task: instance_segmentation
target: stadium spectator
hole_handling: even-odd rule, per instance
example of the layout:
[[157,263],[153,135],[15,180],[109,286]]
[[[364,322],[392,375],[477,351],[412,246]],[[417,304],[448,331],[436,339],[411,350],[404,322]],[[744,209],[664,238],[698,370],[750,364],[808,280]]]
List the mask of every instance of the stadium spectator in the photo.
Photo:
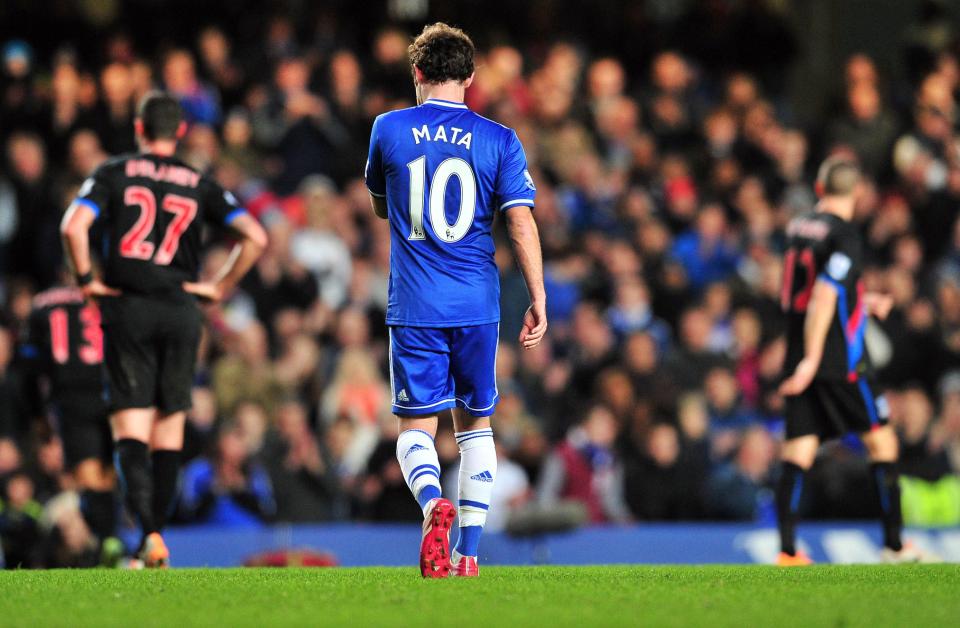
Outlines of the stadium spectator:
[[776,445],[771,435],[764,428],[756,427],[746,431],[732,460],[715,468],[708,481],[707,490],[708,512],[711,517],[719,519],[729,519],[752,520],[769,513],[767,519],[771,518],[773,510],[773,501],[771,467],[776,455]]
[[162,77],[165,88],[172,94],[179,99],[184,111],[185,119],[190,123],[213,125],[220,123],[221,115],[218,94],[211,88],[201,83],[197,75],[195,61],[192,54],[188,51],[183,49],[176,49],[168,52],[162,66]]
[[226,422],[221,428],[214,444],[215,449],[211,459],[200,458],[187,465],[183,472],[179,511],[180,518],[189,522],[238,527],[258,526],[274,517],[276,510],[272,486],[267,473],[254,458],[246,435],[240,425]]
[[631,517],[623,495],[623,468],[613,447],[617,432],[617,422],[611,411],[602,405],[596,405],[589,409],[582,423],[572,429],[564,442],[557,447],[546,460],[539,480],[538,499],[543,505],[551,505],[560,500],[572,500],[584,504],[591,522],[627,522]]
[[42,506],[34,498],[34,484],[25,472],[17,472],[5,478],[2,507],[0,511],[0,538],[7,568],[39,566],[41,557],[37,555],[42,535],[40,521]]
[[61,203],[50,171],[43,141],[38,135],[28,132],[15,132],[7,141],[6,154],[10,169],[16,212],[16,231],[8,249],[7,259],[10,274],[27,278],[40,288],[47,288],[55,281],[62,256],[61,249],[58,244],[58,227]]
[[892,114],[885,109],[878,86],[872,82],[859,80],[847,88],[847,110],[844,115],[831,122],[827,130],[828,143],[833,146],[845,146],[854,150],[859,157],[864,171],[875,177],[882,174],[889,160],[890,151],[897,129],[897,123]]
[[688,520],[698,518],[702,513],[702,475],[703,467],[691,458],[696,454],[692,451],[686,451],[676,427],[668,423],[657,423],[643,434],[639,454],[631,457],[625,476],[626,498],[634,517],[644,520]]
[[314,522],[335,520],[345,516],[347,506],[344,502],[339,482],[316,436],[310,429],[306,408],[298,401],[286,401],[277,409],[275,422],[276,430],[270,434],[261,455],[269,472],[277,505],[276,520],[287,522]]
[[104,68],[100,74],[100,81],[102,92],[102,99],[93,113],[94,119],[93,125],[107,152],[113,155],[135,151],[136,147],[134,143],[134,86],[132,72],[128,66],[120,63],[112,63]]
[[722,281],[730,276],[736,269],[740,254],[729,241],[729,235],[727,231],[727,222],[722,207],[711,203],[700,210],[694,227],[677,237],[671,253],[683,267],[693,288],[698,291],[714,281]]

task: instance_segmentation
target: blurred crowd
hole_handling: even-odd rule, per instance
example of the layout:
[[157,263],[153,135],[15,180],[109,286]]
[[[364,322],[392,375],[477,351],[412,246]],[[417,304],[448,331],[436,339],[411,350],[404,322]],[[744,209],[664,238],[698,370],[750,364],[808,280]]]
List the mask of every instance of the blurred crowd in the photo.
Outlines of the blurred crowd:
[[[810,129],[792,120],[781,75],[796,55],[796,32],[764,3],[746,3],[745,13],[698,48],[673,47],[604,57],[575,39],[484,40],[466,102],[473,110],[518,130],[538,189],[536,214],[543,240],[550,324],[547,341],[533,351],[519,351],[516,339],[527,296],[503,232],[498,234],[503,316],[497,374],[501,399],[493,422],[501,463],[489,527],[502,530],[514,509],[573,500],[583,503],[592,522],[718,519],[770,521],[784,400],[776,393],[785,351],[779,297],[783,228],[791,216],[815,206],[811,182],[819,160],[837,152],[858,159],[868,177],[855,216],[868,248],[867,288],[891,293],[897,304],[887,321],[870,323],[868,342],[903,447],[904,501],[908,523],[948,524],[960,522],[960,158],[957,135],[960,53],[954,31],[911,48],[910,76],[893,81],[865,53],[850,56],[836,85],[809,86],[831,92],[830,106]],[[228,28],[208,25],[182,44],[155,47],[120,30],[104,40],[95,64],[67,44],[43,57],[26,41],[8,40],[0,50],[0,270],[3,318],[0,333],[0,526],[9,552],[27,519],[49,526],[71,486],[58,437],[19,412],[16,345],[36,292],[57,282],[62,262],[57,223],[85,177],[111,155],[133,150],[134,103],[149,89],[164,88],[179,97],[191,124],[179,156],[233,191],[270,232],[270,248],[230,301],[211,310],[189,420],[178,523],[257,526],[268,522],[417,521],[421,516],[395,461],[396,420],[391,416],[384,318],[390,247],[387,224],[373,216],[362,176],[371,121],[384,110],[415,105],[406,53],[412,30],[384,26],[363,45],[339,40],[333,27],[306,36],[295,16],[264,17],[259,38],[240,38]],[[808,484],[806,514],[815,517],[867,517],[875,506],[856,439],[826,446]],[[771,41],[780,72],[756,57],[750,27]],[[447,471],[459,460],[449,424],[436,442]],[[206,252],[212,269],[229,249],[217,244]],[[703,16],[694,11],[678,24],[692,30]],[[718,60],[711,46],[740,52]]]

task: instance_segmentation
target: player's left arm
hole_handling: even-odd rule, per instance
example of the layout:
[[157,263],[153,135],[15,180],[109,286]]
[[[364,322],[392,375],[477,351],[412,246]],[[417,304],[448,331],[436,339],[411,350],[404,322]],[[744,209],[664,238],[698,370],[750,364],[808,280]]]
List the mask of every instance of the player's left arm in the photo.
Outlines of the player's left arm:
[[260,224],[239,202],[234,195],[211,181],[207,181],[206,195],[203,199],[205,219],[212,224],[227,227],[240,241],[235,245],[223,266],[213,275],[213,279],[197,282],[183,282],[184,291],[194,295],[205,301],[216,303],[227,297],[264,252],[268,243],[268,236]]
[[530,306],[525,314],[519,340],[525,349],[532,349],[542,341],[547,329],[546,300],[541,247],[538,229],[531,208],[526,205],[516,205],[506,209],[507,230],[512,243],[516,260],[527,287],[530,299]]
[[536,188],[527,168],[527,163],[524,151],[515,131],[510,131],[504,138],[504,143],[501,150],[495,190],[501,212],[505,214],[508,234],[513,246],[515,256],[530,297],[530,306],[525,314],[519,340],[525,349],[532,349],[542,341],[547,329],[546,296],[544,285],[542,253],[538,229],[532,212],[535,202]]
[[232,292],[243,277],[253,266],[267,247],[268,237],[260,223],[248,213],[242,212],[233,217],[229,224],[232,231],[240,237],[240,242],[235,245],[224,265],[216,272],[212,280],[201,282],[185,282],[182,287],[187,292],[214,303],[221,301]]

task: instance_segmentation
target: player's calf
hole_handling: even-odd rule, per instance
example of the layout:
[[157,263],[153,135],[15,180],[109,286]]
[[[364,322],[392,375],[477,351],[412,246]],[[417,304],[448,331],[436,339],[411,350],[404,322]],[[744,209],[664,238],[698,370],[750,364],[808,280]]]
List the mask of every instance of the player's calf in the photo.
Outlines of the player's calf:
[[145,539],[150,533],[157,532],[154,521],[152,503],[153,495],[152,480],[150,469],[147,443],[136,439],[128,438],[120,438],[115,445],[117,466],[122,485],[126,504],[129,510],[138,521]]
[[405,429],[398,436],[396,455],[407,484],[423,510],[424,516],[419,562],[422,576],[426,578],[446,578],[450,571],[450,559],[449,536],[457,511],[451,501],[441,498],[439,461],[432,434],[420,429]]
[[898,443],[896,435],[890,425],[883,425],[861,435],[862,439],[867,448],[871,461],[870,470],[880,507],[885,549],[890,550],[891,557],[899,554],[904,546],[901,539],[902,527],[902,516],[898,466],[896,461],[898,456]]
[[153,494],[152,509],[155,525],[158,531],[162,531],[165,527],[171,513],[175,506],[180,466],[181,451],[159,449],[151,452],[151,466],[153,481]]
[[480,429],[455,433],[461,454],[458,490],[460,518],[460,534],[455,552],[454,567],[454,575],[473,576],[479,573],[477,565],[478,545],[491,500],[497,469],[497,459],[492,429],[488,427]]
[[80,496],[80,510],[88,526],[97,538],[102,542],[115,534],[116,520],[115,476],[111,469],[106,466],[104,462],[97,458],[86,458],[78,463],[73,471],[74,478],[77,483]]
[[428,503],[441,496],[439,460],[432,435],[425,431],[418,429],[407,429],[400,433],[397,443],[396,455],[406,482],[411,491],[423,510],[426,517]]

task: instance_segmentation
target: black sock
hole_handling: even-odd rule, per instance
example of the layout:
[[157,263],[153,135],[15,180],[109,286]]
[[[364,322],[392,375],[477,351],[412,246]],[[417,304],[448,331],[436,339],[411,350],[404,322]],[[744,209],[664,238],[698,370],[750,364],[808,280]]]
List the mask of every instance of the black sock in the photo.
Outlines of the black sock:
[[900,551],[902,547],[901,535],[902,525],[901,497],[898,479],[898,471],[896,463],[881,462],[870,464],[871,474],[878,494],[881,510],[881,518],[884,534],[884,542],[885,546],[895,551]]
[[126,506],[139,522],[144,536],[156,531],[152,508],[153,492],[153,483],[149,467],[148,450],[148,444],[135,439],[121,439],[115,443],[116,461]]
[[790,462],[783,462],[776,492],[776,503],[778,519],[778,526],[781,542],[781,551],[792,556],[796,554],[795,543],[795,531],[798,518],[798,513],[803,484],[804,472],[798,465]]
[[176,497],[180,462],[180,451],[174,450],[155,450],[152,454],[153,492],[153,514],[155,524],[158,530],[162,530],[165,526],[173,508]]
[[82,491],[80,495],[81,503],[81,511],[86,522],[95,536],[102,540],[115,534],[116,522],[116,508],[114,491],[96,491],[87,489]]

